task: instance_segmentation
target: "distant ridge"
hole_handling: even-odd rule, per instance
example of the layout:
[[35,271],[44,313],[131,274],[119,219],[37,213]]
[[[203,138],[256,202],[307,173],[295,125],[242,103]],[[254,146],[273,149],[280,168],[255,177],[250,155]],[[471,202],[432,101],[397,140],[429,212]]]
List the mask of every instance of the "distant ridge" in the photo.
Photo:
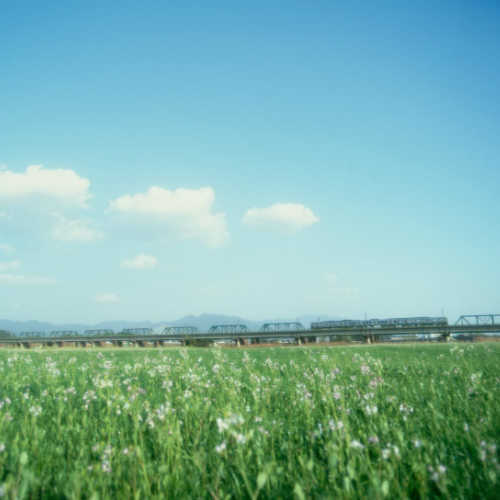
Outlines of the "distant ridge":
[[207,331],[212,325],[219,324],[244,324],[251,330],[258,330],[263,323],[277,321],[300,321],[307,329],[311,321],[329,319],[340,319],[332,316],[305,315],[297,318],[279,319],[264,319],[260,321],[249,320],[236,316],[217,314],[204,313],[199,315],[188,315],[176,320],[155,322],[147,321],[132,321],[120,320],[99,322],[95,324],[69,323],[56,324],[48,322],[41,322],[36,320],[22,321],[15,321],[4,319],[0,319],[0,330],[4,330],[15,333],[28,332],[47,332],[65,330],[73,330],[82,333],[86,330],[91,329],[111,329],[116,331],[120,331],[125,328],[138,328],[142,327],[160,330],[166,326],[192,326],[196,327],[201,331]]

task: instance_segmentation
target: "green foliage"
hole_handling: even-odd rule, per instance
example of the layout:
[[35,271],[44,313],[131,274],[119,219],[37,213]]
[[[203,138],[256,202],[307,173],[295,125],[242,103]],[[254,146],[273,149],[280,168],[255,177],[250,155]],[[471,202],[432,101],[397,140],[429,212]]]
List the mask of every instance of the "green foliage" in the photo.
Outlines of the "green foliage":
[[498,498],[500,413],[500,375],[498,365],[500,345],[492,343],[463,345],[219,349],[177,348],[153,349],[89,349],[24,351],[9,349],[0,350],[0,494],[12,498],[365,498]]

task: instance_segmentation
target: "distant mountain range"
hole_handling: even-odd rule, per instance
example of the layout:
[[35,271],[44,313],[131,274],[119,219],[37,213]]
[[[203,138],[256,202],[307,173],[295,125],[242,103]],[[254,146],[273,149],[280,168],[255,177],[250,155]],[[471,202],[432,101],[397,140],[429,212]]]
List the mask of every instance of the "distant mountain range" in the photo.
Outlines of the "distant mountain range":
[[66,330],[70,330],[80,332],[91,329],[111,329],[115,331],[120,331],[126,328],[151,328],[158,331],[167,326],[192,326],[196,327],[201,331],[206,331],[212,326],[218,324],[244,324],[251,330],[256,330],[260,329],[261,325],[266,322],[285,321],[300,321],[307,329],[310,325],[311,321],[331,319],[338,319],[340,318],[328,316],[305,315],[298,318],[278,319],[257,321],[249,320],[236,316],[232,316],[216,314],[202,314],[198,315],[189,315],[176,320],[156,322],[146,321],[107,321],[94,324],[67,323],[61,324],[55,324],[47,322],[42,322],[34,320],[26,321],[15,321],[4,319],[0,319],[0,330],[5,330],[13,333],[30,332],[46,332]]

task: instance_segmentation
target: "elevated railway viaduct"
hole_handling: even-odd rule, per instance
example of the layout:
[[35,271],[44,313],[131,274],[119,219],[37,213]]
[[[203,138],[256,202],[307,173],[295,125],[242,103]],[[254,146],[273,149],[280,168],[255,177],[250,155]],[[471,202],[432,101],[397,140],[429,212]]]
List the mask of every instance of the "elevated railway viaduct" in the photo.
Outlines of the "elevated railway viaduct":
[[354,340],[369,343],[394,339],[407,340],[416,339],[420,336],[427,336],[436,340],[446,341],[455,336],[466,336],[470,338],[487,334],[500,333],[500,324],[478,324],[461,322],[460,324],[441,326],[417,326],[374,328],[346,328],[300,329],[294,328],[289,330],[271,329],[255,331],[239,328],[211,329],[206,333],[189,330],[165,333],[157,335],[149,332],[142,334],[106,334],[42,337],[14,337],[0,338],[0,345],[24,347],[28,348],[36,346],[68,346],[81,347],[111,345],[120,347],[125,345],[148,346],[158,347],[170,343],[177,343],[183,345],[208,345],[218,342],[229,342],[238,345],[285,341],[300,344],[334,340]]

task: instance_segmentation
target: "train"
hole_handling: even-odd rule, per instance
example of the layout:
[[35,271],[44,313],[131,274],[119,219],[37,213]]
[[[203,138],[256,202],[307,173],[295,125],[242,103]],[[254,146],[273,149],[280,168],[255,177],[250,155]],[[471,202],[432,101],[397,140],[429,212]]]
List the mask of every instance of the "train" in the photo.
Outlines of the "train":
[[382,319],[375,318],[364,320],[335,320],[311,322],[311,330],[352,329],[383,328],[422,327],[420,326],[430,327],[428,326],[443,327],[449,326],[447,317],[434,317],[423,316],[419,317],[390,318]]

